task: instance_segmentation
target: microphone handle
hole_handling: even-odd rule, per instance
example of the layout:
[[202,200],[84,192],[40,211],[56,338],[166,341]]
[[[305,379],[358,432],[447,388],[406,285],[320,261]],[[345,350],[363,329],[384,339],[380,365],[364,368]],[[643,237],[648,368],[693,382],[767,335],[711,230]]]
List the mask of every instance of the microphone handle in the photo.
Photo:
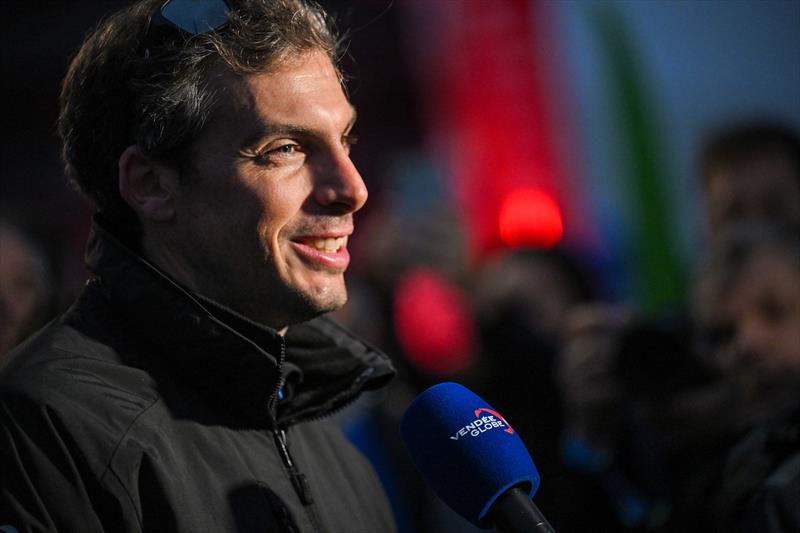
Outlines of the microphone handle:
[[522,488],[515,486],[500,495],[492,506],[492,517],[495,528],[498,533],[555,533],[555,531],[528,495]]

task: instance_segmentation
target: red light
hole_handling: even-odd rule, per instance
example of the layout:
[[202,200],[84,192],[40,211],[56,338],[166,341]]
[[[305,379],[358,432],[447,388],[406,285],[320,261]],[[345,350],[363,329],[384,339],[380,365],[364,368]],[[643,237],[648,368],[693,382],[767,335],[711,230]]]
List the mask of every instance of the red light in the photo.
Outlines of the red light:
[[409,272],[395,287],[394,318],[396,335],[407,357],[418,369],[435,376],[449,376],[463,370],[470,364],[474,339],[474,329],[467,298],[461,289],[433,270],[418,268]]
[[530,246],[545,248],[550,248],[556,245],[563,236],[563,223],[560,208],[552,197],[538,189],[532,188],[524,188],[514,190],[506,196],[501,205],[499,213],[499,227],[500,237],[504,244],[509,247]]

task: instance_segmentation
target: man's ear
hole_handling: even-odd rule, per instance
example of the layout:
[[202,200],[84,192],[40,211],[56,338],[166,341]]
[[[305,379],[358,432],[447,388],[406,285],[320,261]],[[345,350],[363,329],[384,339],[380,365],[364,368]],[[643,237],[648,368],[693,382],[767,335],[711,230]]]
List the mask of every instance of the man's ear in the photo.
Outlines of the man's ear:
[[179,175],[177,171],[163,164],[154,161],[145,154],[138,145],[130,145],[122,154],[119,159],[119,190],[122,197],[131,208],[144,220],[150,220],[156,222],[166,222],[172,220],[175,214],[175,197],[179,182]]

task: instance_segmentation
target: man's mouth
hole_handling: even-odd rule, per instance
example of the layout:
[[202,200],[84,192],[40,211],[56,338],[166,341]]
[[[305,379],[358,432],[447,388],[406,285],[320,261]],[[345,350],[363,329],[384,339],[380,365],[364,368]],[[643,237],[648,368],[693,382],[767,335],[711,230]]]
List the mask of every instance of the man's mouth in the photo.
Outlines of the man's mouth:
[[348,237],[346,236],[342,236],[340,237],[316,238],[307,240],[306,244],[314,248],[319,251],[329,253],[335,253],[347,245]]
[[349,265],[350,257],[347,247],[350,232],[336,231],[321,235],[309,235],[298,237],[291,241],[294,251],[309,264],[319,266],[339,272],[343,272]]

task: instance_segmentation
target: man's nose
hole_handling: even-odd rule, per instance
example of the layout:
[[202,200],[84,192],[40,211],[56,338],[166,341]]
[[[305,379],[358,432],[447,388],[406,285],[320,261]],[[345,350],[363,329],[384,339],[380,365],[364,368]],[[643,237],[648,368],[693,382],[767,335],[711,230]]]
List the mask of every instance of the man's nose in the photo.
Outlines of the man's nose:
[[336,151],[330,155],[330,160],[321,174],[315,187],[315,198],[318,204],[326,207],[337,206],[345,213],[350,213],[359,210],[366,202],[368,195],[367,188],[360,174],[346,151],[342,149]]
[[748,319],[743,321],[738,325],[738,329],[736,342],[739,353],[745,355],[750,358],[759,359],[769,357],[769,343],[770,335],[763,324],[758,320],[752,319]]

